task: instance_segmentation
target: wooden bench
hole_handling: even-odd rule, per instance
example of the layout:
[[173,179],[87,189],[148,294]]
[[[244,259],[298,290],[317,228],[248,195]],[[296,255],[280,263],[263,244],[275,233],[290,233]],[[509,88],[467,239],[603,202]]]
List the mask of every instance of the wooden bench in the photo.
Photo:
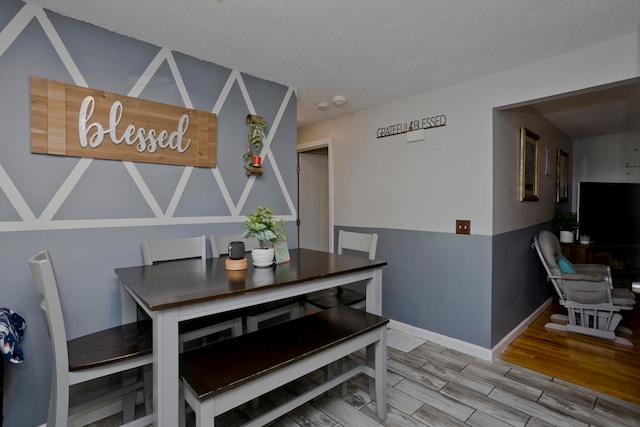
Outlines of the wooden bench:
[[360,362],[348,370],[344,364],[341,373],[327,377],[325,382],[253,419],[246,425],[255,426],[263,425],[285,414],[291,410],[362,373],[370,377],[370,394],[377,403],[377,415],[380,420],[386,420],[386,334],[388,319],[346,306],[339,306],[187,352],[180,355],[180,369],[183,397],[196,414],[196,427],[213,426],[215,417],[281,386],[337,361],[354,352],[367,348],[367,362]]

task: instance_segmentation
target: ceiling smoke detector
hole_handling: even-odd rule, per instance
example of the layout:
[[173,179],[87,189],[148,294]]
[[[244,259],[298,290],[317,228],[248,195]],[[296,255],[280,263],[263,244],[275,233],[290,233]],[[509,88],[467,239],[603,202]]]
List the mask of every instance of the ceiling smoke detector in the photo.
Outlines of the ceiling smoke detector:
[[323,111],[327,111],[329,108],[329,104],[326,102],[318,102],[316,105],[318,109],[318,110]]
[[340,107],[345,104],[346,100],[345,96],[337,95],[335,97],[334,95],[331,99],[332,104],[338,107]]

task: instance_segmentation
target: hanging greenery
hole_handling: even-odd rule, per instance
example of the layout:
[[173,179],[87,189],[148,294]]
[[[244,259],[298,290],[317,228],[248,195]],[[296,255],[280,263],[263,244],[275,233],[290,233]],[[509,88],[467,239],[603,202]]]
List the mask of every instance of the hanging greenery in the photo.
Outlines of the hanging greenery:
[[262,161],[260,154],[263,147],[263,140],[265,135],[265,131],[268,125],[262,116],[248,114],[246,117],[246,123],[249,128],[248,142],[248,146],[247,150],[243,156],[245,172],[249,175],[254,174],[258,175],[262,174]]

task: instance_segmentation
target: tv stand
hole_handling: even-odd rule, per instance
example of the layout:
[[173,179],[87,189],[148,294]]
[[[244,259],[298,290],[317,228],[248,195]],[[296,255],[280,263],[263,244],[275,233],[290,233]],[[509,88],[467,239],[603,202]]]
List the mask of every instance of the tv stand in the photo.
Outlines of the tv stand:
[[630,289],[632,282],[640,281],[640,244],[601,244],[593,243],[589,244],[573,243],[561,243],[563,255],[572,262],[578,264],[603,264],[611,267],[614,284],[619,287],[626,287]]

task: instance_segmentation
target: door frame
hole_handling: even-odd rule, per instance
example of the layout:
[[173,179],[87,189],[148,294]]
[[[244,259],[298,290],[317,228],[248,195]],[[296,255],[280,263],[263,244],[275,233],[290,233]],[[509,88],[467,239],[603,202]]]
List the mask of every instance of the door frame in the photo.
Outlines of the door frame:
[[[297,145],[297,154],[315,150],[321,148],[327,148],[328,198],[328,224],[329,228],[328,233],[329,250],[332,254],[334,251],[334,182],[333,159],[333,146],[334,142],[333,137],[328,137],[321,139],[308,142]],[[298,171],[298,192],[299,190],[299,175],[300,171]],[[297,211],[299,216],[300,209],[299,205]],[[298,203],[300,203],[300,197],[298,194]]]

